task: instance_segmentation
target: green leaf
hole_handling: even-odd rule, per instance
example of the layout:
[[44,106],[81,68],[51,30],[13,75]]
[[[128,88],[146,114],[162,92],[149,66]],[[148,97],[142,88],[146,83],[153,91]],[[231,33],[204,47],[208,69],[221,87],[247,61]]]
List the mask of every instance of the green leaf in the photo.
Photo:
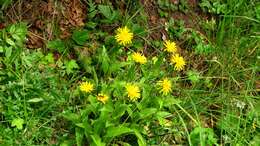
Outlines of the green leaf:
[[112,11],[110,7],[111,6],[103,5],[99,5],[98,8],[101,13],[108,19],[111,19],[112,15]]
[[76,64],[76,60],[75,60],[71,59],[73,60],[67,61],[65,62],[65,66],[67,74],[73,73],[74,71],[74,69],[78,69],[79,67],[77,63]]
[[104,45],[102,51],[102,52],[100,56],[99,55],[99,60],[101,63],[101,67],[104,73],[108,73],[110,66],[110,60],[108,56],[107,51]]
[[173,115],[171,113],[164,111],[160,111],[156,113],[157,118],[158,117],[165,118],[168,116]]
[[79,45],[84,45],[87,41],[89,39],[88,32],[87,30],[75,30],[72,35],[72,39]]
[[12,47],[6,47],[5,50],[5,54],[6,58],[10,58],[12,54]]
[[14,46],[15,46],[15,42],[11,39],[10,38],[6,38],[6,41],[9,45]]
[[112,127],[108,128],[107,132],[105,136],[106,137],[112,138],[118,136],[125,134],[133,133],[134,131],[131,129],[127,127],[121,126],[117,126],[119,127]]
[[84,131],[81,130],[83,129],[77,128],[76,129],[76,140],[77,146],[82,146],[82,144],[84,136]]
[[17,118],[13,120],[11,124],[12,127],[16,127],[17,129],[22,130],[23,128],[24,120],[20,118]]
[[113,113],[113,117],[112,115],[113,119],[121,118],[120,117],[124,115],[128,107],[126,104],[121,104],[122,103],[117,102],[120,104],[117,104],[115,105],[115,109]]
[[105,146],[106,144],[102,142],[101,138],[99,137],[101,136],[99,136],[95,134],[96,135],[91,135],[91,137],[93,141],[94,142],[90,145],[93,146]]
[[134,129],[134,132],[138,140],[138,145],[141,146],[146,146],[147,145],[145,140],[142,136],[138,130]]
[[27,27],[25,23],[17,23],[19,24],[14,24],[9,27],[8,30],[8,31],[13,39],[14,39],[16,45],[21,46],[22,46],[24,41],[25,41],[27,32]]
[[30,99],[26,102],[33,103],[37,103],[43,101],[43,98],[33,98],[31,99]]
[[80,117],[80,116],[74,113],[63,113],[62,116],[67,119],[73,122],[74,123],[79,123]]
[[0,53],[3,53],[4,49],[4,47],[2,46],[0,46]]
[[47,44],[47,48],[49,48],[59,52],[60,53],[64,52],[66,47],[64,42],[62,40],[58,39],[52,41],[49,41]]
[[151,116],[157,112],[157,109],[155,108],[144,108],[146,109],[142,109],[139,114],[140,114],[140,119],[143,119],[148,117]]
[[172,106],[172,105],[181,103],[181,100],[177,99],[173,97],[167,97],[169,98],[165,98],[163,102],[163,106],[168,107]]
[[48,53],[44,58],[47,63],[54,63],[55,62],[54,58],[53,53]]
[[187,75],[188,73],[188,79],[193,83],[198,83],[200,79],[200,74],[196,71],[188,71]]

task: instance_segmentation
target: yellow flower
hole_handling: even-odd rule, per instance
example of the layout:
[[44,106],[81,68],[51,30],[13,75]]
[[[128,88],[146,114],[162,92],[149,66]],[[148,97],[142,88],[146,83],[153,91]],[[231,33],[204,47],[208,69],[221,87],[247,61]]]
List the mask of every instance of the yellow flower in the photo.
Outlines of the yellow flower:
[[140,99],[140,90],[138,86],[133,84],[129,84],[129,83],[125,86],[129,99],[130,97],[130,100],[134,101],[138,99],[139,97]]
[[125,46],[128,44],[131,44],[132,42],[133,37],[133,33],[131,32],[130,31],[127,27],[128,26],[124,26],[126,27],[120,28],[117,29],[117,33],[115,37],[117,42],[122,45]]
[[136,54],[136,52],[132,54],[132,57],[134,61],[141,64],[145,64],[147,61],[146,57],[145,56],[140,54],[140,53],[137,52]]
[[108,101],[109,97],[105,94],[100,93],[99,95],[98,93],[97,100],[103,103],[104,104]]
[[89,82],[86,81],[86,82],[81,83],[80,86],[80,90],[84,92],[88,93],[92,91],[93,91],[93,84]]
[[171,59],[171,63],[174,64],[175,64],[174,69],[178,71],[179,71],[183,70],[185,65],[186,65],[186,63],[183,57],[179,56],[179,54],[174,54],[176,55],[172,55]]
[[167,78],[162,79],[164,80],[158,81],[157,85],[160,87],[157,89],[160,89],[160,93],[163,93],[163,95],[166,95],[173,90],[171,89],[172,87],[171,81]]
[[169,41],[171,40],[167,40],[164,42],[165,50],[166,51],[170,53],[175,53],[177,50],[176,43],[174,42]]

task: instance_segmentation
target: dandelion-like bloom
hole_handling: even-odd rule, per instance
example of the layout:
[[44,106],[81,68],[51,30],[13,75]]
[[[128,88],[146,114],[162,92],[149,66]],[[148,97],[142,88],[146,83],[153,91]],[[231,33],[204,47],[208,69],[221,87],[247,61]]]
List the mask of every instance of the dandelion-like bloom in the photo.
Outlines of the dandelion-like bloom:
[[80,86],[80,90],[84,92],[89,93],[92,91],[93,91],[94,87],[95,86],[91,83],[86,81],[86,82],[81,83]]
[[170,53],[175,53],[177,50],[176,43],[174,42],[169,41],[171,40],[167,40],[164,42],[165,50],[166,51]]
[[176,55],[172,55],[171,59],[171,63],[175,64],[174,67],[175,70],[179,71],[183,70],[185,65],[186,65],[186,63],[183,57],[179,56],[179,54],[174,54]]
[[104,104],[108,101],[109,97],[105,94],[100,93],[99,95],[98,93],[97,100],[103,103]]
[[126,26],[122,28],[118,28],[116,32],[116,36],[115,37],[117,42],[121,45],[126,46],[127,44],[131,44],[132,42],[133,37],[133,33],[131,32],[130,31],[127,26]]
[[136,52],[132,54],[132,57],[134,61],[141,64],[145,64],[147,61],[146,57],[143,55],[137,52],[136,54]]
[[138,86],[133,84],[128,84],[125,86],[129,99],[130,97],[130,100],[134,101],[138,99],[139,97],[140,99],[140,90]]
[[157,85],[160,86],[157,88],[161,91],[159,92],[164,94],[162,95],[166,95],[173,90],[171,89],[172,87],[171,81],[167,78],[164,78],[163,80],[158,81]]

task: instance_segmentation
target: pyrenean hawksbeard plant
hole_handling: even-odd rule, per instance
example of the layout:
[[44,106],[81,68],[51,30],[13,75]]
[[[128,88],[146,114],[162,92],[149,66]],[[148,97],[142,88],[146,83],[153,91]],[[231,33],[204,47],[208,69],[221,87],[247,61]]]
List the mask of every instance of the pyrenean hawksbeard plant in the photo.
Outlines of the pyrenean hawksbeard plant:
[[[113,61],[109,67],[104,67],[104,62],[115,56],[115,58],[120,59],[120,63],[123,64],[119,74],[112,71],[113,77],[107,74],[106,81],[101,77],[96,76],[95,81],[90,78],[80,82],[79,87],[80,93],[89,104],[82,114],[85,116],[78,119],[79,123],[75,125],[82,125],[80,127],[86,130],[85,135],[89,142],[90,143],[101,142],[95,145],[109,144],[116,137],[129,134],[134,134],[138,139],[139,145],[146,145],[143,137],[141,136],[146,134],[142,132],[145,125],[149,127],[154,121],[159,121],[161,127],[170,126],[169,119],[167,119],[159,113],[163,111],[167,114],[167,110],[164,111],[164,106],[169,105],[169,103],[165,104],[162,103],[167,102],[168,98],[174,98],[172,95],[174,83],[172,79],[172,75],[184,70],[186,63],[184,58],[178,52],[180,50],[175,42],[168,40],[162,42],[163,46],[161,53],[150,58],[146,56],[148,54],[142,49],[134,47],[134,33],[126,26],[116,29],[115,41],[116,41],[115,47],[121,48],[118,50],[128,55],[124,57],[120,52],[120,56],[115,55],[109,56],[104,45],[101,56],[100,58],[101,62],[101,67],[106,71],[113,67]],[[165,73],[156,74],[154,70],[156,66],[159,71],[163,72],[164,68],[166,69]],[[126,58],[123,61],[122,58]]]

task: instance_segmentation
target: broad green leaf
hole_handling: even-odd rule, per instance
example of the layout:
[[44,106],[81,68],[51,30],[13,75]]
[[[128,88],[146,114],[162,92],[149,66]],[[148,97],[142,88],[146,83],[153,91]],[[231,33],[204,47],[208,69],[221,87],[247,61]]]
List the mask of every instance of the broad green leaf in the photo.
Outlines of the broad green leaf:
[[121,118],[119,117],[123,116],[126,111],[128,106],[124,104],[120,104],[118,105],[119,104],[115,105],[115,109],[113,113],[113,117],[112,115],[113,119]]
[[99,137],[101,136],[99,136],[95,134],[96,135],[91,135],[91,137],[93,141],[94,142],[90,145],[93,146],[105,146],[106,144],[102,142],[101,138]]
[[101,13],[108,19],[111,19],[112,15],[112,12],[110,6],[104,5],[99,5],[98,8]]
[[106,137],[112,138],[118,136],[125,134],[133,133],[134,131],[131,129],[127,127],[121,126],[117,126],[119,127],[112,127],[108,128],[107,132],[105,136]]
[[142,119],[146,118],[150,116],[151,116],[157,112],[157,109],[155,108],[145,108],[147,109],[142,109],[139,114],[140,117],[138,118]]
[[181,100],[175,98],[171,96],[166,98],[165,98],[163,102],[163,106],[167,107],[172,106],[172,105],[181,103]]
[[99,117],[99,119],[95,120],[94,119],[93,125],[93,129],[94,133],[99,134],[101,134],[102,131],[105,127],[105,123],[106,125],[107,117],[106,119],[103,115],[103,117]]
[[80,116],[74,113],[63,113],[62,116],[67,119],[75,123],[78,123],[80,119]]
[[13,120],[11,124],[12,127],[15,127],[20,130],[23,129],[24,120],[20,118],[17,118]]
[[88,32],[87,30],[75,30],[72,35],[72,39],[79,45],[84,45],[87,41],[89,39]]

